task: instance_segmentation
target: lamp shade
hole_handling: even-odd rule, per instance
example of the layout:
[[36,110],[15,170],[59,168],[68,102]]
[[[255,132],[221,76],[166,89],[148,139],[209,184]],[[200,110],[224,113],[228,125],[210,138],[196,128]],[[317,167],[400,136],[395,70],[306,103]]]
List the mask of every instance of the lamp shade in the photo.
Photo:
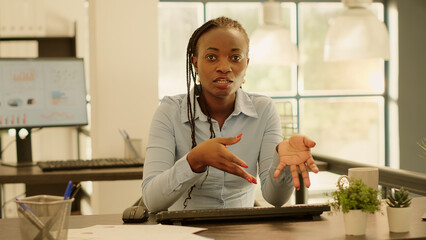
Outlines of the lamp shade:
[[296,46],[291,42],[290,38],[290,34],[288,30],[283,27],[271,25],[263,25],[254,32],[251,37],[250,55],[251,55],[250,63],[257,65],[284,65],[297,64],[298,55]]
[[264,23],[253,32],[250,38],[250,64],[259,65],[284,65],[297,64],[298,56],[296,45],[291,40],[289,30],[284,27],[281,20],[281,8],[280,3],[271,1],[263,3]]
[[358,7],[356,8],[349,8],[336,18],[331,20],[330,25],[331,25],[325,39],[324,56],[324,61],[339,61],[361,59],[381,58],[386,60],[390,57],[389,48],[389,36],[385,25],[377,19],[377,18],[372,12],[365,8]]

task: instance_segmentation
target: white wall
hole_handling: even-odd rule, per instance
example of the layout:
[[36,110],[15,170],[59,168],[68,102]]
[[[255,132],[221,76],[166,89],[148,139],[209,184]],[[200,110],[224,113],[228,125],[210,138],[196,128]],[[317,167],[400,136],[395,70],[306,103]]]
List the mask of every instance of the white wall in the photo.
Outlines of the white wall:
[[[143,139],[143,145],[146,146],[151,118],[158,104],[158,89],[157,85],[158,73],[157,0],[120,0],[91,0],[89,7],[90,56],[92,112],[92,127],[91,132],[93,157],[122,157],[124,153],[124,143],[117,129],[125,129],[131,137]],[[93,213],[118,213],[135,202],[141,195],[141,179],[133,181],[107,182],[94,182],[92,201]]]

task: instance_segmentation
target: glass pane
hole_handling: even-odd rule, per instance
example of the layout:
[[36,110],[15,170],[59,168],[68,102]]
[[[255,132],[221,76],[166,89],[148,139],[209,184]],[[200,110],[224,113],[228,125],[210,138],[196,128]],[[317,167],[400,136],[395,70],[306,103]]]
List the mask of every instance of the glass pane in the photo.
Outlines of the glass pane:
[[[332,17],[335,17],[344,10],[342,3],[299,3],[299,33],[300,67],[299,90],[301,95],[318,94],[331,94],[342,93],[346,94],[373,93],[384,93],[384,64],[383,60],[365,60],[334,62],[324,62],[323,58],[325,38],[329,27],[329,22]],[[373,3],[369,9],[383,20],[383,5],[380,3]]]
[[300,100],[300,132],[312,139],[318,143],[313,149],[313,153],[330,156],[362,163],[384,165],[384,101],[382,97],[360,97],[356,98],[312,98]]
[[203,7],[202,3],[174,3],[162,2],[158,4],[159,16],[158,15],[159,26],[159,95],[160,99],[167,95],[173,95],[186,92],[186,52],[188,40],[195,29],[203,23]]
[[274,100],[281,122],[282,134],[285,139],[287,139],[294,135],[298,133],[297,109],[296,105],[297,103],[295,99],[288,99],[284,100],[280,99],[281,100]]
[[262,5],[259,3],[238,3],[210,2],[206,4],[206,20],[208,20],[222,16],[225,16],[237,20],[244,27],[247,32],[249,36],[256,28],[259,24],[259,20],[262,15],[261,10],[262,12]]
[[296,76],[293,76],[292,73],[296,73],[296,69],[291,68],[291,66],[261,66],[249,65],[246,74],[246,81],[242,87],[245,90],[249,92],[254,92],[270,96],[292,96],[296,95]]
[[[271,66],[255,66],[249,64],[246,74],[246,81],[242,88],[249,92],[255,92],[271,96],[294,96],[296,93],[296,67],[284,66],[285,67]],[[234,19],[240,22],[246,30],[249,37],[259,25],[263,23],[263,11],[261,3],[233,3],[213,2],[206,4],[206,20],[221,16],[226,16]],[[283,3],[281,5],[283,24],[285,27],[289,28],[294,38],[296,37],[296,8],[294,3]]]

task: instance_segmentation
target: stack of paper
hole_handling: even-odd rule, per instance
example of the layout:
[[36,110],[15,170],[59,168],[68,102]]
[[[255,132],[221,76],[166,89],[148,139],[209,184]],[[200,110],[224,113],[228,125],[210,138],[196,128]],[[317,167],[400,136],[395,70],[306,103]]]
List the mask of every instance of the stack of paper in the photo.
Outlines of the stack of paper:
[[159,225],[97,225],[85,228],[77,229],[68,229],[68,240],[115,240],[119,239],[134,240],[143,240],[145,239],[150,240],[154,239],[181,240],[205,240],[207,238],[193,234],[201,231],[208,230],[205,228],[187,227],[183,226],[165,225],[157,224]]

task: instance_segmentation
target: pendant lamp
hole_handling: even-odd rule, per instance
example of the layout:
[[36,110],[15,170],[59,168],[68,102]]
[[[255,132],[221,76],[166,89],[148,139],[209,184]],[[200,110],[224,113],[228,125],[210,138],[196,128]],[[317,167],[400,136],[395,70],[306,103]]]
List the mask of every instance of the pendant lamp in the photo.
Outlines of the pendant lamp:
[[285,28],[282,22],[281,11],[281,5],[279,2],[271,1],[262,3],[263,11],[263,24],[254,31],[250,38],[250,64],[253,65],[276,65],[274,66],[297,64],[298,58],[297,47],[291,40],[289,30]]
[[346,9],[343,13],[330,21],[330,27],[326,36],[324,51],[324,61],[339,61],[376,58],[381,59],[388,60],[390,55],[389,50],[389,35],[384,23],[378,20],[376,16],[367,8],[372,4],[372,0],[342,0],[343,3]]

